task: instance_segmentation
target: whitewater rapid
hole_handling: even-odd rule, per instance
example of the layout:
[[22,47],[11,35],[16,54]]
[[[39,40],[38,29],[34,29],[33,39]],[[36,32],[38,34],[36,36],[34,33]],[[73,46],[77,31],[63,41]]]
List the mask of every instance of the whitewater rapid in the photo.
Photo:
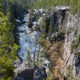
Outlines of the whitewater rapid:
[[[40,38],[40,33],[36,31],[31,31],[30,27],[29,29],[28,26],[29,14],[30,13],[26,14],[25,13],[23,21],[25,21],[25,23],[18,27],[19,33],[19,37],[20,49],[18,53],[19,57],[22,58],[23,62],[27,61],[27,57],[26,59],[27,55],[27,53],[28,49],[31,55],[31,59],[33,60],[33,56],[35,49],[35,47],[36,39]],[[36,58],[37,56],[37,55],[39,47],[39,43],[37,43],[36,46]]]

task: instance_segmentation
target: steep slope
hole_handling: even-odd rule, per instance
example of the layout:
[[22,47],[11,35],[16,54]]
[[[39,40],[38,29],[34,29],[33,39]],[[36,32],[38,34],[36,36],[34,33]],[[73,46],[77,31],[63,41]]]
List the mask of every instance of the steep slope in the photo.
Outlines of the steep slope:
[[[80,79],[80,44],[79,46],[80,42],[80,23],[79,19],[80,19],[78,15],[79,14],[74,14],[76,15],[69,14],[67,18],[66,32],[65,37],[64,52],[63,58],[65,63],[64,64],[61,69],[61,73],[64,78],[65,76],[68,77],[71,76],[70,79],[73,78],[72,80],[75,80],[76,77],[78,79],[76,80]],[[69,76],[67,75],[69,72],[70,70],[70,72]]]
[[47,51],[45,53],[47,58],[48,58],[52,67],[52,70],[53,80],[59,79],[57,80],[62,80],[61,76],[60,71],[61,66],[65,63],[64,62],[62,58],[62,57],[64,53],[63,47],[64,45],[64,40],[59,41],[55,42],[51,45],[50,44],[52,43],[47,42],[47,47],[45,51]]

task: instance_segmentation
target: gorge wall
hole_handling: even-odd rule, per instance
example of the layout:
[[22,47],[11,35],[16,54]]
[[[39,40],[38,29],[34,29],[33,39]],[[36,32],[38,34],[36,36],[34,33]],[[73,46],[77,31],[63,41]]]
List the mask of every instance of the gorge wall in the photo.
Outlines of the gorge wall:
[[[78,79],[80,79],[80,44],[79,46],[80,42],[79,44],[78,39],[80,41],[79,37],[80,33],[80,25],[79,21],[80,19],[78,15],[78,14],[73,15],[69,13],[66,18],[66,22],[67,20],[65,29],[66,31],[65,37],[64,52],[63,59],[65,63],[64,64],[61,68],[61,73],[63,76],[64,78],[64,76],[68,77],[70,76],[71,74],[72,77],[71,78],[75,77],[74,79],[71,80],[75,80],[76,77]],[[70,73],[69,76],[68,75],[69,71]]]
[[[47,51],[45,53],[49,59],[51,63],[51,65],[55,66],[55,70],[56,68],[55,64],[56,65],[58,62],[60,65],[60,73],[61,77],[57,76],[59,77],[58,80],[80,80],[80,20],[79,13],[75,14],[74,15],[69,12],[69,9],[63,9],[65,10],[59,9],[61,10],[55,11],[55,14],[56,18],[54,17],[52,15],[53,20],[53,24],[55,24],[55,18],[56,20],[56,21],[58,28],[59,32],[60,30],[64,30],[65,33],[64,38],[65,36],[64,42],[64,44],[62,40],[61,46],[62,44],[63,46],[63,55],[60,51],[57,55],[60,53],[62,56],[57,57],[55,55],[55,51],[57,47],[55,47],[55,45],[56,43],[52,43],[51,42],[51,46],[50,43],[47,43],[47,45],[49,44],[48,48],[46,48]],[[62,61],[62,65],[58,60],[58,58]],[[59,34],[58,33],[54,33],[53,37],[54,36]],[[54,62],[55,57],[57,58],[56,62],[55,60]],[[57,39],[59,39],[58,37]],[[57,45],[58,43],[57,41],[57,43]],[[54,25],[53,26],[54,28]],[[59,48],[59,45],[58,46]],[[53,72],[54,74],[54,71]]]
[[61,72],[61,76],[63,80],[69,80],[67,79],[72,80],[79,80],[80,78],[80,20],[79,13],[75,14],[74,15],[70,13],[68,9],[63,9],[65,10],[58,10],[57,15],[56,13],[57,19],[57,21],[59,30],[63,29],[65,33],[64,37],[65,37],[64,41],[65,40],[63,48],[64,52],[62,59],[63,59],[64,63],[65,64],[62,64],[60,71]]

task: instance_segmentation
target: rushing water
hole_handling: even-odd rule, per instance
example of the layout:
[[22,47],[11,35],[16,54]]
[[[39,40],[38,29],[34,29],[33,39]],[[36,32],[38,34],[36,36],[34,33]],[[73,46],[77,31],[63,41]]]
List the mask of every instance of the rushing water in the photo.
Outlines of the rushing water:
[[[35,50],[35,43],[38,35],[38,37],[40,37],[40,33],[36,31],[32,31],[30,30],[32,29],[28,28],[27,24],[28,26],[29,14],[30,13],[24,15],[24,20],[23,21],[27,22],[18,27],[19,33],[19,42],[21,47],[19,53],[18,51],[19,58],[20,56],[23,60],[23,62],[25,62],[27,58],[26,59],[27,55],[27,53],[28,49],[31,55],[31,59],[33,59],[33,55]],[[39,47],[39,43],[37,43],[36,46],[36,55],[37,55]]]

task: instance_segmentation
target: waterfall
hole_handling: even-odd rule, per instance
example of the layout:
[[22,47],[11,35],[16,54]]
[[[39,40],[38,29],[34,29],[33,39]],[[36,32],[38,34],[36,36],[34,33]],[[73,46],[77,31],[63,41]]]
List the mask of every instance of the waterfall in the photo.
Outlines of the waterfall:
[[[39,36],[39,32],[35,31],[32,32],[28,27],[27,24],[28,26],[29,14],[30,13],[24,15],[24,20],[22,20],[26,22],[25,23],[18,27],[19,33],[19,41],[21,48],[20,46],[20,51],[18,53],[19,57],[21,57],[24,63],[27,59],[26,60],[27,55],[27,53],[28,49],[31,55],[31,59],[33,60],[33,55],[35,48],[36,35],[37,36]],[[36,53],[37,55],[39,44],[40,43],[37,43],[36,46]],[[31,47],[31,51],[30,49]]]

